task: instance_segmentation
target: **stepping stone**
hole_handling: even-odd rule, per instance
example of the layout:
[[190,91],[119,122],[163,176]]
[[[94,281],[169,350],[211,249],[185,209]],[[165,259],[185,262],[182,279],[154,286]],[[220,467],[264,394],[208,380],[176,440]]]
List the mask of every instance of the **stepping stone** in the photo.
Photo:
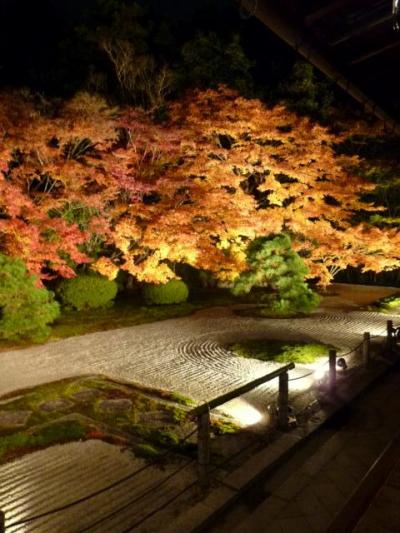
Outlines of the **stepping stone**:
[[26,425],[33,411],[0,411],[0,429],[7,429],[23,427]]
[[129,411],[132,407],[132,401],[129,399],[125,399],[116,399],[104,400],[100,402],[99,407],[102,410],[106,412],[120,412]]
[[63,398],[57,398],[59,399],[51,400],[42,403],[39,405],[39,409],[46,412],[63,411],[64,411],[70,408],[74,405],[70,400]]
[[83,402],[92,400],[97,398],[101,395],[101,391],[100,391],[96,389],[82,389],[72,394],[72,397],[78,401]]

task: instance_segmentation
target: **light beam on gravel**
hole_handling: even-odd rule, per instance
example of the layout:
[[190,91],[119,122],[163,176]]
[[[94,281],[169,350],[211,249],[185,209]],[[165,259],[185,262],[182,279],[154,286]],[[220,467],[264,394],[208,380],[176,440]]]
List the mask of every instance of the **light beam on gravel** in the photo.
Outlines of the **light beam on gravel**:
[[305,391],[312,388],[316,382],[322,381],[327,375],[329,369],[327,365],[320,360],[312,364],[308,364],[301,368],[297,368],[289,373],[289,386],[290,390],[301,391]]
[[314,379],[314,380],[318,381],[324,379],[328,371],[326,365],[323,365],[315,370],[313,375]]
[[[313,374],[305,376],[304,378],[299,379],[297,379],[298,377],[300,378],[300,374],[297,374],[292,376],[296,378],[295,380],[289,382],[289,387],[290,391],[305,391],[312,388],[316,380]],[[303,373],[307,373],[307,370],[302,369]]]
[[245,427],[255,425],[262,421],[264,417],[263,414],[245,400],[241,398],[236,398],[228,402],[223,406],[223,411],[228,415],[233,417],[240,425]]

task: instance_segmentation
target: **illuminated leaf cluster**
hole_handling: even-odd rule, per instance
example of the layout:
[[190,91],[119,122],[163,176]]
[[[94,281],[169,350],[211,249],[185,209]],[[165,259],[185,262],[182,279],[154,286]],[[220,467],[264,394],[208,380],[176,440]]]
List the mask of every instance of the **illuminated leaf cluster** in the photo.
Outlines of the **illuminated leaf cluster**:
[[53,276],[72,277],[78,264],[89,263],[102,274],[114,279],[120,269],[128,271],[139,281],[162,283],[175,278],[174,264],[183,263],[212,272],[220,280],[230,281],[247,268],[246,250],[254,238],[285,233],[290,235],[294,248],[305,259],[311,276],[326,285],[335,273],[349,265],[377,271],[394,268],[398,263],[399,233],[354,222],[360,212],[379,213],[379,207],[361,201],[360,196],[374,187],[348,171],[359,163],[357,157],[337,156],[333,146],[345,138],[280,106],[268,108],[260,101],[241,97],[231,90],[221,88],[217,90],[196,91],[170,105],[168,122],[156,124],[142,111],[133,108],[112,109],[100,98],[83,93],[59,107],[51,116],[40,114],[31,100],[12,94],[0,94],[0,248],[9,255],[24,258],[30,270],[44,279]]

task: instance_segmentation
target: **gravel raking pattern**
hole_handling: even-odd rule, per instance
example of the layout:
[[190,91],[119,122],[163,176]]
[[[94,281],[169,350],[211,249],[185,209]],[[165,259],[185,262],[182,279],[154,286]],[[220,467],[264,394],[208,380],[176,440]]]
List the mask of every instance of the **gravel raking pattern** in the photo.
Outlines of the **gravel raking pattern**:
[[[359,344],[365,331],[369,331],[373,336],[379,333],[383,338],[388,315],[364,311],[338,312],[326,312],[318,311],[309,317],[293,319],[267,319],[235,316],[231,309],[217,308],[199,312],[193,316],[81,336],[23,350],[1,353],[0,395],[21,389],[73,376],[97,373],[118,380],[140,383],[146,386],[174,390],[190,396],[199,401],[207,400],[265,373],[280,365],[235,357],[222,346],[240,340],[265,337],[273,339],[315,341],[334,345],[344,352]],[[297,368],[292,374],[301,376],[301,369]]]
[[[162,469],[152,466],[134,475],[145,463],[127,453],[121,452],[117,447],[98,441],[88,441],[84,443],[73,443],[34,453],[7,465],[0,466],[1,487],[0,494],[1,508],[6,514],[6,533],[73,533],[86,531],[102,533],[106,532],[121,533],[129,529],[138,521],[179,491],[192,483],[196,478],[196,470],[192,463],[187,466],[177,464],[167,465]],[[125,477],[132,473],[131,478],[103,492],[103,488]],[[180,473],[158,487],[158,485],[178,468]],[[87,495],[100,492],[92,498],[86,499]],[[157,531],[157,527],[152,530],[146,523],[147,531]],[[69,505],[80,499],[84,500],[76,505]],[[31,517],[46,515],[31,521]],[[62,507],[66,508],[56,512],[51,512]]]
[[[193,316],[123,329],[91,334],[45,345],[1,354],[0,395],[44,383],[84,374],[104,374],[111,378],[180,392],[202,403],[277,368],[280,364],[237,357],[223,347],[230,343],[247,339],[264,338],[320,342],[337,346],[343,354],[359,344],[365,331],[384,340],[387,319],[392,318],[395,324],[400,322],[400,317],[361,311],[318,311],[309,317],[294,319],[267,319],[235,316],[231,309],[218,308],[200,312]],[[153,532],[160,531],[159,515],[149,518],[142,527],[134,525],[195,481],[196,475],[195,465],[168,464],[164,469],[151,466],[138,475],[92,498],[86,497],[143,466],[143,461],[104,442],[89,441],[59,446],[25,456],[18,460],[0,467],[0,508],[6,512],[7,533],[73,533],[80,531],[121,533],[129,530]],[[276,395],[278,384],[275,380],[256,389],[238,401],[265,408]],[[305,375],[310,368],[298,366],[290,374],[290,379]],[[67,508],[26,523],[20,522],[62,506]],[[290,388],[294,395],[299,381],[291,381]],[[177,510],[176,501],[171,511],[163,511],[162,517]],[[169,475],[182,466],[180,473],[169,480]],[[75,505],[67,505],[81,498],[85,500]]]

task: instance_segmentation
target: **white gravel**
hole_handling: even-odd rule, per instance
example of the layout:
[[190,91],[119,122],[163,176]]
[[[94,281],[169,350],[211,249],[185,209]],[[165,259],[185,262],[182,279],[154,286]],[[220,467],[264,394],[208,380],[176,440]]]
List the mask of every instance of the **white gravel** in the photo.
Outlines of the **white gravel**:
[[[90,334],[21,350],[0,353],[0,396],[10,392],[69,377],[90,374],[104,374],[113,379],[177,391],[190,396],[199,401],[208,400],[247,381],[263,374],[276,367],[276,364],[235,357],[220,346],[239,339],[262,338],[314,341],[332,344],[346,351],[360,342],[363,332],[368,331],[373,335],[384,332],[388,315],[364,311],[341,312],[333,309],[319,310],[309,317],[294,319],[267,319],[240,317],[234,315],[230,308],[216,308],[201,311],[191,316],[121,329]],[[301,373],[302,369],[295,369],[293,373]]]

